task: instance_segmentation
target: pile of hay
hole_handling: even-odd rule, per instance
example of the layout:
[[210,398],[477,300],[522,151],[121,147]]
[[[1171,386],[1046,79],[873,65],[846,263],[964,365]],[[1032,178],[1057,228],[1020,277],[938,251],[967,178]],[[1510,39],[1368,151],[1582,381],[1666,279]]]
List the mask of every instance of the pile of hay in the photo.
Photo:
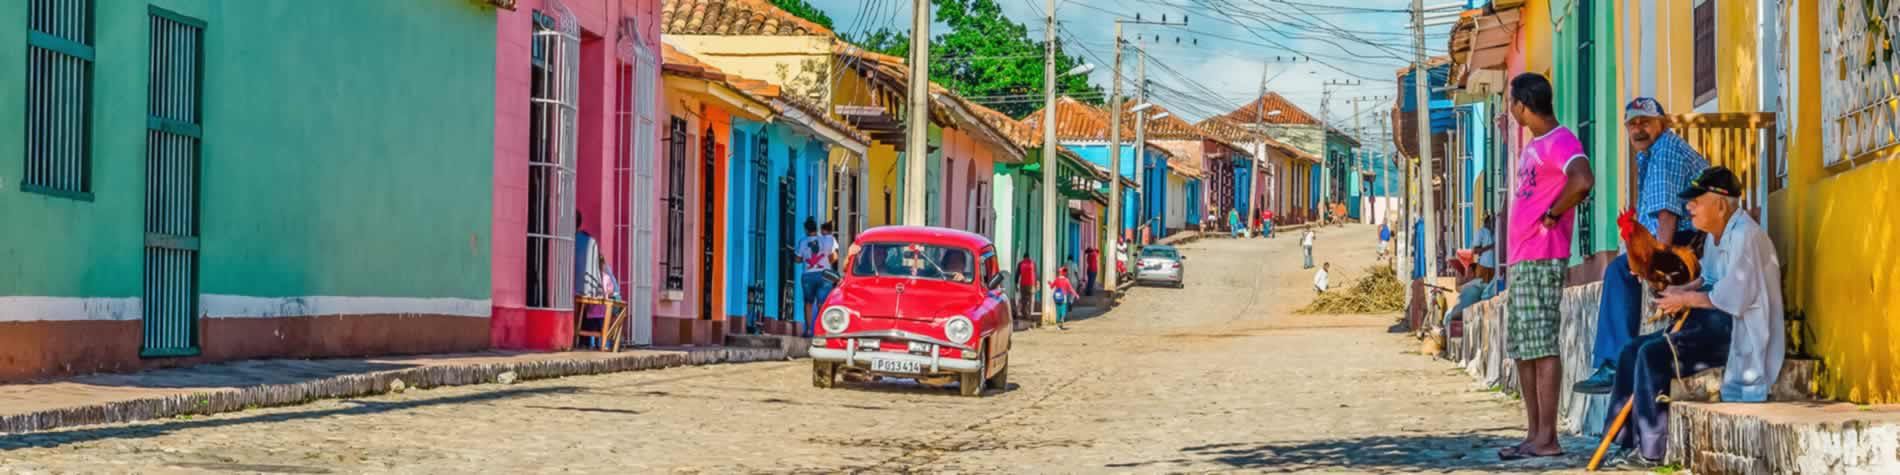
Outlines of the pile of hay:
[[1355,314],[1378,313],[1401,311],[1405,306],[1405,293],[1402,284],[1397,280],[1395,270],[1388,266],[1376,265],[1365,270],[1366,276],[1358,280],[1348,289],[1337,289],[1321,294],[1307,306],[1297,312],[1304,314]]

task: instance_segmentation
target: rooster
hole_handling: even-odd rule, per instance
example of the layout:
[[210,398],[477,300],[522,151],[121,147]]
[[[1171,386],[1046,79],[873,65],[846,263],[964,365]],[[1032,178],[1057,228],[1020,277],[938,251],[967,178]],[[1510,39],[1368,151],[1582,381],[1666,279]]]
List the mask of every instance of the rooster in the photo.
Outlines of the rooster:
[[1690,284],[1700,277],[1699,259],[1692,248],[1681,246],[1673,246],[1661,242],[1635,219],[1635,209],[1625,209],[1619,216],[1618,223],[1620,235],[1625,247],[1630,270],[1649,287],[1653,296],[1660,296],[1661,291],[1669,287]]

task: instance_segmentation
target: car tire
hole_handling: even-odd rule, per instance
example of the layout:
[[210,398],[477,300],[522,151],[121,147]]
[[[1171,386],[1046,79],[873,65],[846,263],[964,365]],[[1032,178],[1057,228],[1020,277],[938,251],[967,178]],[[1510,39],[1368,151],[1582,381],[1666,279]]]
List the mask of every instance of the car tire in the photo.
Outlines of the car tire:
[[812,382],[814,387],[822,389],[828,389],[834,387],[837,381],[837,369],[839,365],[837,363],[814,361],[813,365]]
[[980,365],[975,372],[961,374],[959,380],[959,390],[961,395],[967,397],[981,397],[985,387],[989,356],[987,344],[981,347]]
[[1008,390],[1008,372],[1009,366],[1008,357],[1006,354],[1003,358],[1002,367],[995,376],[989,379],[986,383],[988,387],[1006,391]]

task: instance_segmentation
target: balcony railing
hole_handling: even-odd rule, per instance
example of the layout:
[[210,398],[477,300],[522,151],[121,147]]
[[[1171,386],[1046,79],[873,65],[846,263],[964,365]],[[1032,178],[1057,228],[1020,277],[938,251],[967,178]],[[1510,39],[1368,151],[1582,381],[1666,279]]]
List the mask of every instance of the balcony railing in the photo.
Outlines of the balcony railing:
[[1679,114],[1670,117],[1670,126],[1713,165],[1726,166],[1735,172],[1746,187],[1742,201],[1744,206],[1759,217],[1768,195],[1785,185],[1785,174],[1776,144],[1776,112]]

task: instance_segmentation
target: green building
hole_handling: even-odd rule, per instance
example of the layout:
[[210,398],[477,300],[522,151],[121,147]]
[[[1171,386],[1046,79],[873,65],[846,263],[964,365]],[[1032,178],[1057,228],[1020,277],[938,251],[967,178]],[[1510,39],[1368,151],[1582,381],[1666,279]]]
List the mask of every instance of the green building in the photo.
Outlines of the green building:
[[229,0],[24,0],[0,3],[0,102],[0,305],[0,381],[257,357],[306,357],[474,350],[488,345],[494,144],[495,7],[467,0]]

